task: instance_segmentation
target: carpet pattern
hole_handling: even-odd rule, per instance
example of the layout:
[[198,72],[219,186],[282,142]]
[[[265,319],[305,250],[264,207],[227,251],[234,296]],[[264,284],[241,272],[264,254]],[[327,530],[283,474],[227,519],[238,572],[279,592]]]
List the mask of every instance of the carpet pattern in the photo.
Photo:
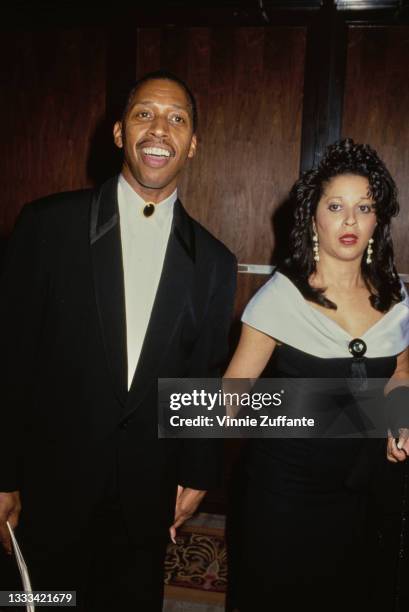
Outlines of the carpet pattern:
[[215,515],[202,514],[184,525],[178,532],[177,543],[169,545],[165,564],[165,598],[183,601],[199,602],[216,605],[223,605],[227,584],[227,556],[224,537],[224,527],[222,518]]

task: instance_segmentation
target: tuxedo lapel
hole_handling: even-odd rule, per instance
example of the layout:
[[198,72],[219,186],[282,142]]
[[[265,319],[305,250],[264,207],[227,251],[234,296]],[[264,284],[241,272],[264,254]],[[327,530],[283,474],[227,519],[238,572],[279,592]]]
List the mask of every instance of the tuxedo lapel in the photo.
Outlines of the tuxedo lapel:
[[118,204],[117,197],[117,176],[104,183],[100,189],[95,192],[91,205],[90,226],[90,239],[96,298],[99,318],[106,355],[113,381],[113,385],[119,400],[124,404],[127,396],[127,355],[126,322],[123,266]]
[[195,245],[192,221],[183,208],[178,199],[175,203],[173,221],[164,261],[162,272],[137,368],[135,372],[128,400],[128,415],[134,411],[148,391],[151,384],[155,384],[161,362],[174,336],[177,332],[181,323],[185,304],[191,288],[195,267]]

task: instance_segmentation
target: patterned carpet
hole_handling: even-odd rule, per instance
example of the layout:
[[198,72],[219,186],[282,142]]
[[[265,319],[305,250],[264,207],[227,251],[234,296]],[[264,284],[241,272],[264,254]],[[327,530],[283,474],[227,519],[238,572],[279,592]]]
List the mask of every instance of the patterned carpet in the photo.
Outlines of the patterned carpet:
[[225,595],[227,583],[227,558],[224,537],[224,516],[201,513],[188,522],[178,531],[177,544],[169,544],[165,566],[165,601],[164,612],[220,612],[224,610]]

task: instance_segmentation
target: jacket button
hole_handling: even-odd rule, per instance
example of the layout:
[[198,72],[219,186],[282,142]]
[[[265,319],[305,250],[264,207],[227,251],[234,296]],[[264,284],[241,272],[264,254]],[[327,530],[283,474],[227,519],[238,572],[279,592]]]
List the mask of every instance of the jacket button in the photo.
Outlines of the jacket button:
[[120,429],[122,430],[126,430],[128,427],[129,421],[127,420],[125,421],[123,421],[120,425]]

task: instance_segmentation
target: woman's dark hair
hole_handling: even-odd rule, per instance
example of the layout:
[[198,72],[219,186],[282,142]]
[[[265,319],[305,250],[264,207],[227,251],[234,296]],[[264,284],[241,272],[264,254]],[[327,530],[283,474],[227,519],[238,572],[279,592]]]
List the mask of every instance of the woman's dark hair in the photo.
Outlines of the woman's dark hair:
[[305,172],[292,188],[289,199],[294,207],[294,225],[290,235],[290,249],[288,258],[277,268],[294,282],[305,298],[328,308],[337,309],[335,304],[323,296],[325,288],[312,288],[308,281],[316,266],[313,256],[313,240],[312,221],[326,183],[337,175],[352,174],[368,178],[370,194],[374,201],[377,223],[373,236],[374,244],[371,264],[367,264],[365,255],[362,259],[361,269],[364,280],[370,292],[370,302],[376,310],[387,313],[393,303],[401,301],[402,295],[399,277],[394,265],[393,247],[390,228],[391,218],[397,215],[399,211],[396,185],[385,165],[373,148],[366,144],[356,144],[352,139],[347,138],[329,146],[317,168]]

